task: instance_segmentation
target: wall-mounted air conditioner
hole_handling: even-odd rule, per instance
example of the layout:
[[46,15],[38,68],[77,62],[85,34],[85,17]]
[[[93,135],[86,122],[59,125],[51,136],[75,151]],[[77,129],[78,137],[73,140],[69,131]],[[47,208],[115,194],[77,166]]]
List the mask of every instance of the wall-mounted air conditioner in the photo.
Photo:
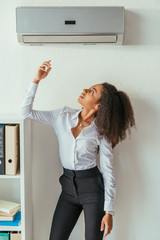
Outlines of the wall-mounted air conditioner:
[[16,29],[17,33],[18,41],[23,44],[38,45],[60,43],[90,43],[94,44],[98,43],[119,44],[123,44],[124,32],[124,7],[16,7]]

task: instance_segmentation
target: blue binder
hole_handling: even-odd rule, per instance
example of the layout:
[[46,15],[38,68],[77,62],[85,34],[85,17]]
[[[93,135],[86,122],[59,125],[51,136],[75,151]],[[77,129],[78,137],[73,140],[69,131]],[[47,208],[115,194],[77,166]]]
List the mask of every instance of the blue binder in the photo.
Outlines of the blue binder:
[[13,221],[0,221],[0,226],[19,226],[21,222],[21,211],[18,211],[15,216]]

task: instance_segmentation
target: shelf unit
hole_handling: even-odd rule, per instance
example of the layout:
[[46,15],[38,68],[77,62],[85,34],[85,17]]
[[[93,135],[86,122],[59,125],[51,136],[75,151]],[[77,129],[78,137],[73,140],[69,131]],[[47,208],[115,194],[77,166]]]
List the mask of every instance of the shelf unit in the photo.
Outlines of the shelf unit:
[[0,232],[7,231],[21,231],[22,240],[33,240],[33,233],[32,200],[32,154],[31,131],[31,119],[23,119],[20,115],[16,114],[0,114],[0,124],[19,124],[19,133],[20,155],[20,168],[19,172],[15,175],[11,176],[12,175],[0,175],[0,199],[3,199],[9,201],[17,202],[21,204],[21,222],[20,226],[0,226]]

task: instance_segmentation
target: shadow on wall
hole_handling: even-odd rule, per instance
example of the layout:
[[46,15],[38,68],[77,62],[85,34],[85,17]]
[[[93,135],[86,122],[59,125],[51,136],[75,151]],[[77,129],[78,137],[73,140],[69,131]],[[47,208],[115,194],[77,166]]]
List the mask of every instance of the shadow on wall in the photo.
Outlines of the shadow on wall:
[[154,9],[125,9],[125,26],[124,45],[160,45],[160,40],[159,42],[160,36],[160,32],[158,29],[160,21],[160,10]]

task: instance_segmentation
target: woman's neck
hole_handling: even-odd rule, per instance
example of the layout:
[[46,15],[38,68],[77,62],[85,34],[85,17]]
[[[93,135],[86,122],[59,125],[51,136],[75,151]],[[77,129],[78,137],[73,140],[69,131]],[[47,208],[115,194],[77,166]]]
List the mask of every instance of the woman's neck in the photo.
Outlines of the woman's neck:
[[79,118],[81,122],[83,121],[84,123],[84,121],[88,122],[92,122],[93,121],[95,117],[94,112],[95,114],[95,110],[94,109],[88,110],[84,108],[83,108],[81,112],[80,113]]

